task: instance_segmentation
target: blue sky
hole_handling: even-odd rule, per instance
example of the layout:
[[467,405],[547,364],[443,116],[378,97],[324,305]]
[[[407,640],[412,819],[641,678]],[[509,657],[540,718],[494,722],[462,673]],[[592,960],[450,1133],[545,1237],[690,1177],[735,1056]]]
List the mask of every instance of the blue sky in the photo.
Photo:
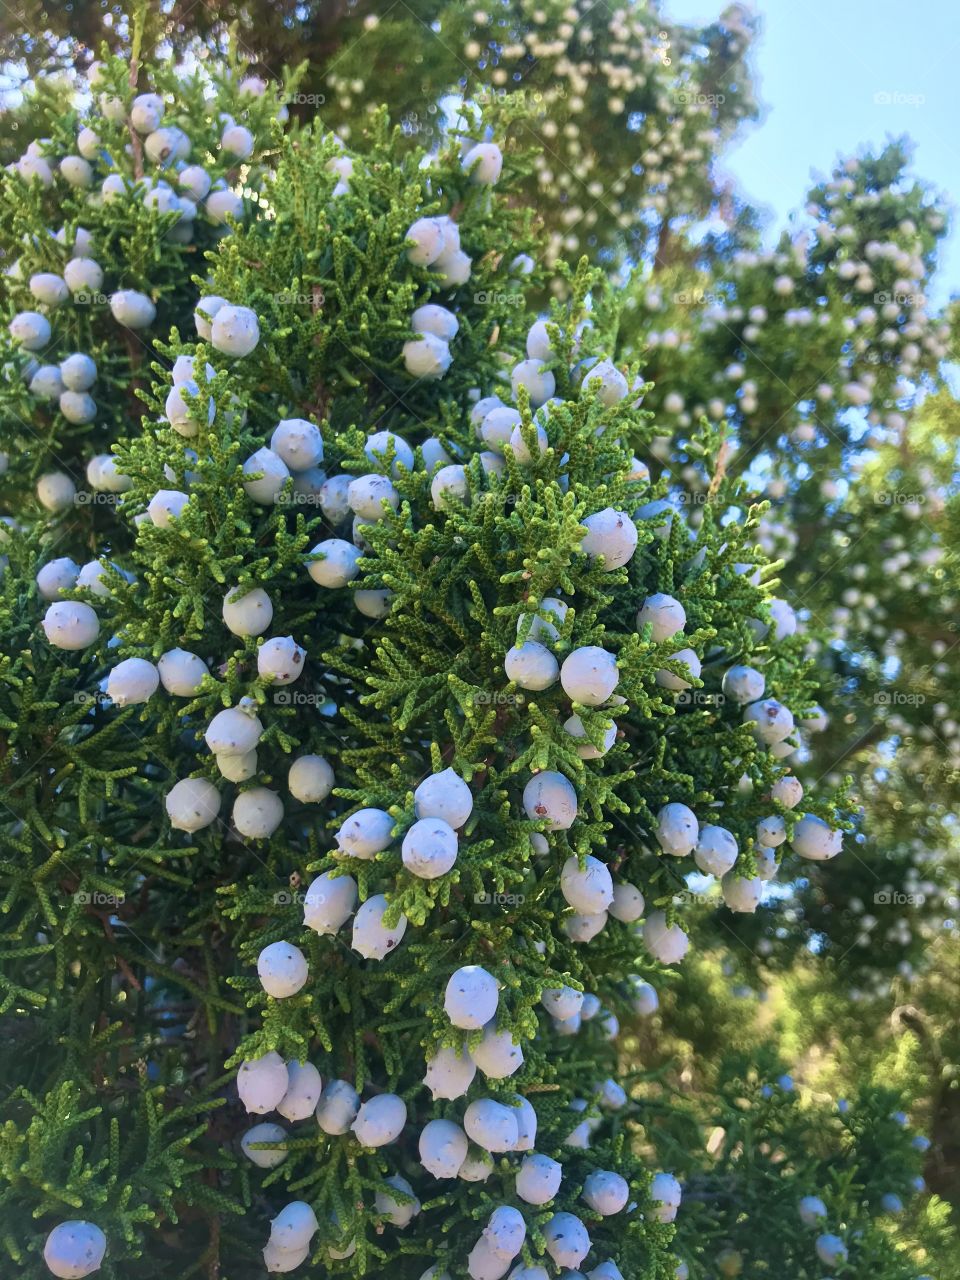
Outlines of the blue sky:
[[[946,192],[954,206],[960,205],[960,0],[756,0],[764,27],[752,57],[767,115],[728,156],[723,165],[755,202],[770,207],[780,225],[790,210],[800,204],[812,170],[827,173],[838,154],[849,155],[865,142],[880,146],[886,137],[907,133],[915,142],[914,172]],[[664,0],[664,9],[671,19],[701,21],[716,19],[726,0]],[[938,299],[960,292],[960,234],[955,224],[943,258]],[[875,101],[877,94],[891,96],[891,102]]]

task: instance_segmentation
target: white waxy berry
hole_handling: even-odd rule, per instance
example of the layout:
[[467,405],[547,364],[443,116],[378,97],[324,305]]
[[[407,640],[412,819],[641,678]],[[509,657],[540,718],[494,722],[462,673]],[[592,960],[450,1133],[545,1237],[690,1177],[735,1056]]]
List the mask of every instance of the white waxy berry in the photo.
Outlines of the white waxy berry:
[[64,387],[70,390],[79,392],[89,390],[95,383],[97,376],[97,367],[95,362],[90,356],[83,353],[73,353],[62,361],[60,365],[60,372]]
[[175,696],[186,697],[193,696],[198,690],[203,679],[208,673],[208,668],[199,656],[183,649],[177,648],[166,652],[160,658],[157,665],[161,682],[165,690]]
[[95,642],[99,633],[99,621],[96,613],[92,607],[86,603],[74,601],[56,601],[49,606],[43,618],[43,627],[47,640],[56,648],[72,651],[86,648]]
[[798,627],[798,620],[793,609],[786,601],[774,598],[769,603],[769,610],[774,629],[774,639],[780,641],[794,634]]
[[287,1131],[280,1124],[266,1122],[254,1126],[242,1136],[240,1146],[243,1153],[250,1161],[259,1167],[268,1169],[275,1168],[287,1158],[288,1150],[284,1147],[275,1146],[271,1149],[253,1149],[255,1144],[262,1143],[281,1144],[287,1140]]
[[148,296],[135,290],[122,290],[111,295],[109,305],[114,318],[121,324],[132,329],[142,329],[152,324],[156,316],[156,306]]
[[756,828],[756,835],[757,843],[768,848],[777,848],[786,840],[786,829],[784,819],[778,815],[771,815],[758,821]]
[[69,557],[61,557],[44,564],[36,575],[36,580],[39,592],[42,598],[48,601],[59,600],[63,591],[70,590],[75,586],[80,567]]
[[568,986],[557,988],[547,988],[542,991],[540,999],[542,1004],[551,1016],[561,1021],[565,1021],[579,1015],[584,996],[582,992]]
[[24,311],[15,315],[9,325],[9,331],[14,340],[27,351],[40,351],[49,343],[51,335],[51,326],[46,317],[36,312]]
[[490,1098],[482,1098],[470,1103],[464,1114],[464,1127],[469,1138],[485,1150],[494,1153],[506,1152],[515,1148],[519,1135],[518,1121],[515,1109],[504,1105]]
[[261,588],[246,590],[237,587],[223,598],[222,614],[224,623],[233,634],[240,636],[256,636],[262,634],[270,625],[273,615],[273,606],[267,593]]
[[480,438],[495,453],[503,455],[505,446],[510,442],[514,429],[521,423],[521,416],[518,410],[500,405],[496,405],[484,416],[480,428]]
[[377,853],[387,848],[392,840],[392,833],[395,821],[390,814],[383,810],[375,808],[364,808],[344,820],[336,835],[338,848],[342,854],[368,860],[373,858]]
[[119,471],[116,458],[112,455],[94,455],[87,466],[86,473],[88,483],[96,490],[112,493],[120,493],[125,492],[131,488],[133,483],[132,479]]
[[816,1227],[822,1219],[827,1217],[828,1211],[825,1202],[818,1196],[806,1196],[801,1199],[798,1205],[798,1210],[802,1223],[808,1227]]
[[513,368],[511,374],[511,383],[514,401],[518,401],[520,388],[526,389],[530,405],[535,409],[544,404],[554,396],[556,389],[554,373],[547,368],[544,361],[538,358],[530,358],[519,362]]
[[815,1244],[816,1253],[825,1266],[833,1267],[847,1260],[848,1253],[847,1247],[839,1237],[831,1233],[824,1233],[817,1237]]
[[83,127],[79,132],[77,138],[77,149],[82,157],[88,160],[94,160],[99,153],[100,139],[95,130],[89,127]]
[[264,447],[258,450],[243,463],[243,475],[250,478],[245,481],[243,487],[248,496],[254,501],[262,505],[270,505],[276,502],[286,482],[290,477],[290,472],[283,460],[270,449]]
[[307,567],[308,574],[316,584],[329,588],[337,588],[345,586],[359,574],[359,563],[363,553],[359,548],[343,539],[332,538],[321,542],[310,550],[310,556],[322,556],[322,559],[311,560]]
[[493,395],[479,398],[473,403],[469,413],[470,422],[478,432],[485,417],[493,408],[503,407],[503,403],[499,396]]
[[522,644],[512,647],[505,656],[504,668],[507,678],[521,688],[533,691],[542,691],[553,685],[560,676],[560,667],[555,657],[546,646],[535,640],[527,640]]
[[258,754],[256,749],[242,754],[215,754],[214,758],[221,774],[226,780],[234,782],[244,782],[255,776],[258,770]]
[[385,1216],[387,1221],[400,1228],[407,1226],[420,1211],[420,1202],[414,1194],[411,1184],[400,1175],[393,1175],[384,1180],[386,1186],[402,1194],[396,1195],[384,1189],[380,1189],[376,1192],[374,1206],[376,1212]]
[[304,803],[318,803],[326,798],[332,789],[335,780],[333,769],[324,757],[317,755],[303,755],[294,760],[288,772],[287,785],[294,798]]
[[123,661],[110,671],[105,691],[115,704],[120,707],[147,702],[159,686],[159,672],[154,664],[144,659],[133,657]]
[[406,242],[412,242],[407,250],[407,257],[412,264],[420,266],[430,266],[439,258],[444,249],[445,238],[443,222],[437,218],[421,218],[414,222],[406,232],[405,238]]
[[581,544],[581,551],[593,559],[603,556],[603,570],[609,572],[627,564],[636,550],[638,539],[637,527],[625,512],[609,507],[585,518],[582,523],[588,529]]
[[217,818],[221,803],[220,793],[212,783],[203,778],[187,778],[176,783],[165,798],[165,808],[173,828],[193,833],[208,826]]
[[462,828],[473,810],[473,799],[469,786],[450,767],[438,773],[430,775],[419,784],[414,793],[415,809],[418,818],[440,818],[456,829]]
[[528,1099],[520,1095],[514,1095],[512,1100],[515,1104],[518,1123],[518,1140],[514,1149],[522,1152],[531,1151],[535,1145],[538,1126],[538,1119],[535,1109]]
[[265,787],[255,787],[240,793],[235,800],[232,815],[233,825],[239,834],[250,839],[267,839],[277,830],[283,819],[283,805],[278,793]]
[[431,1057],[427,1059],[424,1082],[431,1091],[434,1100],[441,1099],[453,1100],[462,1096],[467,1092],[476,1074],[477,1067],[467,1051],[460,1053],[455,1049],[446,1047],[440,1049]]
[[469,500],[469,482],[465,467],[459,464],[448,464],[437,471],[431,482],[431,499],[436,510],[451,510],[453,505],[450,499],[465,505]]
[[202,166],[196,165],[188,165],[177,176],[177,182],[196,203],[205,199],[210,191],[212,183],[210,176]]
[[57,365],[41,365],[29,380],[29,388],[31,395],[39,399],[53,400],[58,399],[62,394],[64,389],[60,370]]
[[596,1170],[587,1176],[584,1182],[582,1197],[590,1207],[603,1216],[608,1216],[621,1212],[627,1204],[629,1193],[629,1186],[625,1179],[618,1173],[606,1170]]
[[517,461],[526,466],[536,458],[542,458],[549,447],[550,442],[546,431],[537,421],[532,426],[535,442],[535,448],[532,452],[524,437],[524,428],[517,426],[509,433],[509,444]]
[[421,1165],[437,1179],[451,1179],[457,1177],[470,1148],[467,1136],[462,1128],[454,1122],[443,1119],[435,1119],[426,1124],[420,1134],[418,1145]]
[[70,186],[80,189],[91,187],[93,180],[93,169],[85,157],[76,155],[68,155],[60,162],[59,171]]
[[244,1061],[240,1066],[237,1077],[237,1086],[240,1099],[249,1114],[264,1114],[275,1109],[287,1089],[289,1080],[287,1065],[277,1052],[271,1051],[256,1059]]
[[[561,600],[551,597],[544,597],[537,607],[527,633],[527,638],[532,641],[547,639],[555,643],[559,638],[561,627],[568,611],[568,605]],[[517,627],[519,636],[521,627],[527,615],[523,614],[518,620]],[[549,615],[545,619],[544,614]]]
[[580,716],[573,714],[565,721],[563,726],[566,733],[578,740],[577,752],[581,759],[598,759],[603,757],[615,743],[618,731],[618,725],[614,722],[609,722],[603,737],[602,747],[598,748],[586,738],[586,731]]
[[173,523],[181,516],[189,501],[189,495],[179,490],[161,489],[154,494],[147,507],[147,514],[155,527],[163,529],[169,529],[173,527]]
[[424,464],[428,474],[432,474],[438,466],[451,464],[452,460],[441,440],[434,436],[430,436],[420,446]]
[[629,388],[625,376],[608,360],[600,360],[584,377],[581,386],[581,396],[596,396],[604,406],[610,407],[620,402],[628,393]]
[[323,461],[323,442],[321,432],[317,426],[305,419],[295,418],[280,420],[271,437],[270,448],[284,463],[290,470],[295,472],[308,470]]
[[396,924],[390,926],[384,925],[384,916],[389,908],[386,897],[382,894],[369,897],[357,911],[354,921],[351,946],[367,959],[382,960],[398,946],[404,935],[408,919],[401,913]]
[[358,891],[356,882],[353,877],[332,870],[324,873],[312,881],[308,887],[304,899],[304,924],[321,935],[334,934],[346,923],[356,906]]
[[305,1120],[314,1114],[321,1095],[322,1081],[318,1069],[309,1062],[302,1063],[292,1060],[287,1062],[288,1078],[288,1086],[283,1096],[277,1104],[276,1109],[283,1117],[292,1122]]
[[243,216],[244,205],[242,198],[230,189],[218,189],[212,191],[207,198],[204,206],[208,217],[214,225],[224,225],[229,217],[238,220]]
[[61,1280],[81,1280],[99,1270],[106,1252],[107,1240],[102,1230],[94,1224],[83,1220],[68,1220],[57,1225],[46,1237],[43,1254],[44,1260],[50,1272]]
[[762,900],[764,881],[759,877],[741,877],[734,871],[730,871],[721,879],[721,889],[725,903],[732,911],[740,913],[754,913]]
[[620,922],[629,924],[634,923],[642,917],[645,909],[645,901],[642,892],[633,884],[626,882],[614,883],[612,900],[608,907],[609,914]]
[[654,642],[659,643],[670,638],[683,631],[686,624],[686,613],[682,604],[672,596],[664,593],[656,593],[646,598],[637,615],[637,630],[640,631],[644,625],[651,624],[651,637]]
[[494,1162],[491,1155],[474,1146],[468,1153],[467,1157],[461,1166],[457,1176],[461,1181],[482,1183],[486,1181],[494,1171]]
[[543,1228],[546,1250],[557,1265],[577,1269],[590,1250],[591,1242],[586,1228],[581,1220],[575,1215],[565,1212],[561,1212],[553,1215]]
[[399,477],[401,467],[408,471],[413,471],[415,463],[414,452],[408,443],[401,437],[389,431],[380,431],[369,436],[364,447],[365,455],[371,463],[385,465],[388,454],[392,452],[392,460],[390,474],[395,478]]
[[758,846],[755,851],[757,877],[765,883],[775,879],[778,869],[777,857],[773,848]]
[[403,344],[402,354],[406,371],[414,378],[426,380],[437,380],[443,377],[452,364],[452,356],[447,342],[433,333],[425,332]]
[[309,1256],[311,1250],[309,1243],[298,1249],[284,1249],[277,1245],[271,1237],[261,1252],[265,1269],[270,1274],[284,1274],[296,1270]]
[[575,911],[585,914],[596,914],[606,910],[613,900],[613,882],[608,867],[604,863],[590,855],[586,856],[582,866],[577,856],[571,855],[563,866],[560,883],[564,898]]
[[359,1096],[353,1087],[348,1081],[336,1079],[329,1082],[323,1090],[316,1108],[316,1116],[318,1124],[322,1131],[332,1136],[342,1135],[349,1132],[358,1114],[360,1105]]
[[655,911],[648,916],[643,927],[643,940],[646,948],[654,958],[665,964],[679,963],[685,957],[689,944],[689,938],[678,924],[667,926],[665,912]]
[[516,1177],[516,1190],[519,1197],[529,1204],[542,1205],[553,1199],[559,1189],[562,1178],[562,1165],[557,1161],[543,1154],[531,1154],[524,1157]]
[[762,698],[765,687],[765,678],[762,673],[751,667],[744,665],[737,665],[728,669],[722,680],[722,690],[725,696],[741,705],[757,701]]
[[510,1259],[514,1258],[521,1251],[526,1235],[526,1223],[520,1211],[510,1205],[501,1205],[493,1211],[483,1231],[483,1236],[493,1254]]
[[194,311],[194,320],[198,335],[207,342],[212,338],[212,322],[221,309],[228,305],[225,299],[217,295],[207,295],[200,298]]
[[38,302],[48,307],[56,307],[67,301],[70,292],[66,283],[60,275],[50,272],[40,272],[32,275],[29,281],[30,292]]
[[253,135],[249,129],[242,125],[234,124],[224,129],[220,141],[221,149],[236,159],[247,159],[252,155],[255,143]]
[[233,755],[243,755],[256,748],[264,730],[263,724],[256,715],[237,707],[220,710],[211,720],[204,734],[205,741],[210,750],[216,754]]
[[296,681],[302,673],[306,651],[296,643],[292,636],[270,638],[261,645],[257,652],[258,675],[274,684],[285,685]]
[[399,494],[389,478],[381,474],[372,473],[357,478],[350,481],[347,492],[349,505],[356,515],[366,520],[380,520],[385,516],[384,503],[395,512],[399,505]]
[[66,263],[64,269],[64,281],[71,294],[98,293],[102,285],[104,276],[103,270],[95,259],[84,257],[76,257]]
[[432,880],[446,874],[455,864],[458,851],[458,840],[455,832],[443,819],[429,818],[416,821],[404,835],[401,848],[403,865],[416,877]]
[[270,944],[261,950],[257,962],[258,975],[265,992],[272,997],[280,999],[292,997],[303,988],[307,981],[309,974],[306,958],[298,947],[286,942],[281,941]]
[[466,253],[460,250],[445,252],[434,263],[434,271],[444,288],[455,288],[465,283],[470,278],[472,267],[472,260]]
[[445,1012],[453,1025],[466,1030],[475,1030],[484,1027],[496,1014],[499,1001],[499,990],[497,979],[480,965],[467,965],[456,970],[447,981],[444,999]]
[[153,93],[144,93],[135,97],[131,105],[130,114],[130,122],[138,133],[145,135],[152,133],[159,128],[164,114],[164,102],[160,95]]
[[794,828],[791,844],[798,855],[808,860],[819,861],[830,860],[841,852],[843,833],[839,830],[830,828],[828,824],[815,815],[804,814]]
[[462,170],[470,176],[471,181],[479,185],[491,186],[496,184],[502,172],[503,156],[500,147],[493,143],[478,143],[470,148],[462,158]]
[[619,673],[615,655],[598,646],[584,646],[572,651],[565,659],[560,669],[560,680],[565,692],[573,700],[587,706],[598,706],[607,701],[619,684]]
[[296,1251],[308,1246],[319,1225],[312,1209],[305,1201],[294,1201],[287,1204],[271,1222],[271,1242],[283,1251]]
[[361,1145],[372,1147],[379,1147],[394,1142],[400,1135],[405,1125],[407,1117],[407,1108],[402,1098],[393,1094],[381,1094],[362,1104],[351,1128]]
[[656,1012],[659,1006],[659,998],[656,990],[650,983],[634,978],[631,982],[631,1002],[634,1013],[640,1016],[649,1016]]
[[528,818],[535,821],[548,821],[548,830],[567,830],[572,826],[577,816],[578,800],[576,791],[572,784],[562,773],[547,770],[534,775],[525,786],[523,794],[523,807]]
[[[702,668],[701,661],[693,649],[685,648],[671,655],[670,660],[685,666],[692,679],[699,679]],[[675,691],[683,691],[691,687],[691,681],[664,668],[659,670],[656,674],[656,681],[662,687]]]
[[756,737],[759,741],[768,745],[774,745],[786,739],[794,728],[794,717],[788,708],[775,699],[771,698],[753,703],[746,707],[743,714],[744,723],[750,724]]
[[682,1198],[682,1188],[677,1179],[670,1173],[660,1172],[654,1176],[651,1183],[650,1194],[658,1207],[654,1210],[656,1218],[661,1222],[668,1223],[675,1220]]
[[260,335],[258,320],[254,311],[246,307],[227,304],[218,309],[211,325],[210,340],[215,349],[227,355],[240,358],[247,356],[255,349],[259,341]]
[[414,311],[411,318],[411,327],[416,333],[433,335],[447,343],[451,342],[456,336],[459,329],[459,322],[455,314],[445,307],[435,304],[425,304]]
[[586,913],[580,912],[564,917],[560,925],[564,933],[574,942],[580,944],[588,943],[603,930],[608,920],[608,914],[605,910],[597,913]]
[[[200,395],[200,389],[196,381],[188,379],[175,384],[167,394],[164,406],[165,415],[171,426],[177,433],[186,438],[191,438],[198,434],[199,428],[198,421],[203,417],[203,404],[195,399]],[[212,425],[216,414],[216,406],[214,400],[208,396],[206,413],[208,425]]]
[[74,504],[76,493],[76,487],[71,477],[64,472],[50,472],[41,476],[37,485],[37,496],[40,503],[49,513],[56,514],[66,510]]
[[58,403],[61,414],[70,422],[77,425],[82,425],[94,421],[97,415],[97,403],[87,392],[79,392],[64,390],[59,397]]
[[482,1039],[471,1051],[471,1055],[476,1064],[488,1079],[504,1079],[514,1074],[523,1064],[524,1060],[522,1050],[509,1031],[498,1031],[492,1021],[485,1026]]
[[467,1274],[471,1280],[501,1280],[506,1274],[510,1267],[511,1260],[494,1253],[482,1235],[474,1246],[467,1258]]
[[680,803],[674,802],[662,807],[657,816],[657,825],[654,833],[663,851],[674,856],[685,856],[690,854],[698,843],[699,835],[699,825],[696,816],[689,807]]
[[694,858],[699,870],[705,874],[722,877],[733,867],[737,859],[739,850],[734,836],[724,827],[706,823],[700,830],[698,842],[694,850]]
[[777,780],[771,788],[770,794],[772,799],[788,809],[793,809],[801,802],[804,793],[803,787],[797,778],[787,775]]
[[394,594],[391,590],[385,588],[381,589],[365,589],[355,590],[353,594],[354,603],[361,614],[374,619],[380,619],[387,616],[391,610]]

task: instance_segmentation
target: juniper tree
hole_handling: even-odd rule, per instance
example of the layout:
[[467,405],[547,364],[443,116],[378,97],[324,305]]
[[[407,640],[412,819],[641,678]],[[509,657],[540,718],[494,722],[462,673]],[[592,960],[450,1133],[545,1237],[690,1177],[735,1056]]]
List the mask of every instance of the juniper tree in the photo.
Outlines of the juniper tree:
[[[840,847],[836,797],[805,795],[780,762],[780,746],[817,698],[811,669],[771,592],[775,571],[756,542],[758,516],[725,471],[725,442],[709,427],[683,443],[677,462],[708,481],[695,518],[671,509],[637,457],[654,438],[639,365],[618,366],[616,300],[584,265],[569,276],[569,300],[535,325],[522,305],[523,272],[543,259],[526,212],[505,198],[528,163],[522,153],[453,142],[425,169],[420,154],[396,159],[396,138],[378,122],[364,150],[346,156],[336,139],[306,136],[288,151],[263,196],[267,217],[221,244],[197,310],[198,341],[175,338],[165,354],[198,385],[181,422],[159,422],[170,383],[155,387],[143,433],[119,449],[118,463],[132,481],[121,508],[137,526],[133,584],[115,578],[106,688],[132,707],[105,710],[135,736],[136,778],[104,814],[137,815],[147,832],[150,909],[130,909],[119,951],[133,979],[184,983],[193,1034],[169,1046],[195,1100],[222,1099],[221,1067],[237,1068],[238,1095],[250,1112],[299,1122],[317,1111],[321,1130],[258,1128],[245,1139],[249,1158],[277,1168],[253,1192],[243,1169],[216,1178],[216,1191],[252,1197],[253,1214],[211,1246],[226,1266],[290,1269],[311,1254],[350,1272],[503,1274],[516,1265],[589,1266],[598,1274],[673,1274],[670,1241],[680,1183],[643,1161],[643,1107],[615,1041],[645,979],[686,952],[681,896],[690,863],[719,876],[732,909],[753,911],[788,842],[804,857],[832,857]],[[149,1236],[128,1244],[103,1212],[109,1259],[153,1254]],[[113,857],[117,898],[141,889],[142,870]],[[230,1089],[234,1141],[244,1124]]]

